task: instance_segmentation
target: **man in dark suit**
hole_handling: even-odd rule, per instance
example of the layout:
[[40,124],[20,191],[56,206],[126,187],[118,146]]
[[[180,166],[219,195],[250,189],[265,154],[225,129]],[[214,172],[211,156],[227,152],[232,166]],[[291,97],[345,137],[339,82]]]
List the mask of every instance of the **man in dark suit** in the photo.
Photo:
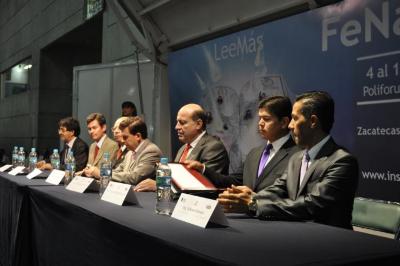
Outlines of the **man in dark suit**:
[[221,194],[218,200],[226,212],[245,212],[263,219],[308,220],[320,223],[351,229],[352,209],[354,197],[358,181],[358,164],[356,158],[341,147],[337,145],[329,134],[334,121],[334,101],[327,92],[308,92],[297,97],[292,112],[292,119],[289,125],[296,144],[305,149],[293,155],[289,161],[287,172],[277,179],[273,185],[255,194],[244,187],[233,187]]
[[225,188],[233,184],[236,185],[242,184],[253,191],[257,192],[273,184],[275,180],[283,174],[287,167],[290,156],[295,152],[299,150],[290,136],[288,127],[290,120],[292,106],[289,98],[282,96],[274,96],[263,100],[259,103],[258,112],[259,117],[258,130],[261,136],[267,141],[264,145],[252,149],[247,156],[244,164],[243,173],[224,175],[218,173],[196,161],[190,161],[187,166],[193,169],[200,170],[205,168],[204,174],[215,186]]
[[183,163],[188,160],[197,160],[204,164],[209,168],[219,173],[227,174],[229,169],[229,159],[228,154],[222,142],[216,138],[207,134],[206,130],[207,116],[205,112],[201,106],[196,104],[187,104],[180,109],[177,115],[177,122],[175,127],[180,141],[185,144],[179,149],[175,158],[175,162]]
[[[207,134],[206,130],[207,116],[201,105],[191,103],[183,106],[178,112],[177,117],[177,122],[175,128],[180,141],[185,144],[179,149],[174,161],[178,163],[187,163],[188,160],[196,160],[202,163],[207,167],[219,173],[228,174],[229,166],[229,157],[224,145],[220,140]],[[144,180],[134,188],[138,191],[155,191],[155,182],[152,180]]]
[[[64,147],[60,154],[60,168],[63,170],[65,166],[65,159],[69,151],[72,151],[75,159],[76,167],[76,171],[81,171],[86,165],[88,158],[88,145],[84,141],[79,138],[80,132],[80,128],[79,121],[71,117],[66,117],[68,118],[61,119],[58,124],[59,127],[58,132],[60,138],[64,143]],[[37,162],[37,168],[44,170],[52,170],[51,164],[44,161]]]

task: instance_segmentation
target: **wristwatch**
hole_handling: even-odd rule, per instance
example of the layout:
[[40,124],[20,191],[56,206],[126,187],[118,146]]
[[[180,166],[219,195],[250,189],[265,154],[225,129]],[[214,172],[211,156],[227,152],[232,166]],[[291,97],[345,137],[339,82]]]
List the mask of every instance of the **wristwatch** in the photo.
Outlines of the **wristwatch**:
[[256,216],[257,212],[257,200],[252,197],[251,200],[251,201],[248,205],[248,210],[249,210],[248,214],[252,216]]

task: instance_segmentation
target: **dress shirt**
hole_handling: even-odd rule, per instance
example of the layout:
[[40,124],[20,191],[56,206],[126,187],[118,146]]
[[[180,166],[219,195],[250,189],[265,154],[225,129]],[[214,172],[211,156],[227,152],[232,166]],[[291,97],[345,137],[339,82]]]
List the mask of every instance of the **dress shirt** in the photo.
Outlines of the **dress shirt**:
[[206,131],[203,131],[195,140],[190,143],[191,148],[189,150],[187,154],[186,158],[188,158],[193,149],[194,149],[200,140],[206,133]]
[[99,149],[101,149],[101,147],[106,137],[106,134],[103,135],[103,136],[96,144]]
[[310,159],[310,161],[308,167],[309,168],[315,160],[316,157],[321,149],[328,140],[329,140],[330,136],[331,135],[328,135],[318,143],[311,148],[308,152]]

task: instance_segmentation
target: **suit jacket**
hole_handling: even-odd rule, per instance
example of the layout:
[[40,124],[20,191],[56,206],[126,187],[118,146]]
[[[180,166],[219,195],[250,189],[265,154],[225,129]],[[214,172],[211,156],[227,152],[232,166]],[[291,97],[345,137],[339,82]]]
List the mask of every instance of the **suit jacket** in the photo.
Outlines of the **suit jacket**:
[[[187,160],[196,160],[201,162],[205,164],[207,168],[209,168],[219,173],[228,174],[229,168],[229,159],[228,154],[223,144],[220,140],[215,137],[211,136],[206,133],[200,140],[197,144],[193,149],[187,158]],[[175,162],[179,162],[185,146],[184,144],[178,151],[177,156],[176,154]]]
[[129,151],[125,157],[124,161],[114,170],[112,174],[112,178],[114,181],[126,183],[135,185],[146,178],[150,178],[154,179],[155,175],[155,169],[156,163],[160,161],[160,158],[162,154],[161,150],[153,143],[149,140],[145,139],[143,144],[137,152],[134,159],[132,157],[133,152]]
[[110,156],[110,160],[113,161],[115,160],[117,151],[119,147],[117,143],[109,138],[107,135],[102,145],[98,152],[96,158],[94,158],[94,154],[96,145],[96,142],[92,143],[90,147],[89,152],[88,164],[89,164],[98,168],[100,168],[100,162],[102,161],[104,153],[108,152]]
[[299,187],[299,178],[303,153],[302,151],[294,154],[289,161],[287,172],[277,179],[273,185],[261,191],[253,198],[257,200],[257,215],[261,218],[300,220],[309,220],[320,223],[351,229],[352,211],[354,197],[358,182],[358,176],[359,172],[357,159],[339,146],[330,138],[321,149],[305,174],[302,184]]
[[258,168],[260,159],[265,147],[265,145],[252,149],[246,157],[243,169],[243,173],[236,173],[228,175],[222,175],[206,167],[204,174],[214,185],[221,188],[225,188],[231,185],[243,185],[247,186],[257,193],[264,188],[273,184],[275,180],[283,174],[287,168],[289,159],[295,152],[299,151],[299,149],[290,137],[282,146],[270,161],[264,169],[260,177],[258,179]]
[[[73,153],[75,159],[76,167],[76,171],[80,171],[86,166],[88,159],[88,145],[82,140],[78,137],[77,137],[71,149]],[[61,170],[65,170],[65,168],[66,146],[60,153],[60,160]],[[65,146],[67,145],[66,143]]]

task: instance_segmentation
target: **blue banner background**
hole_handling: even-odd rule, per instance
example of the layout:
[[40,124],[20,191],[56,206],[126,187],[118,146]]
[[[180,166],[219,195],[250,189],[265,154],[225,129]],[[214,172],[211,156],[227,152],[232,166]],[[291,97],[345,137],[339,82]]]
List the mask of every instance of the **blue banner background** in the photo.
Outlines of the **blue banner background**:
[[[399,97],[400,93],[399,76],[394,65],[400,62],[399,42],[400,38],[400,16],[395,13],[400,7],[400,1],[359,1],[351,0],[265,24],[171,53],[169,57],[169,72],[172,121],[175,121],[177,111],[183,105],[190,102],[199,103],[212,113],[213,121],[207,128],[210,133],[221,137],[230,153],[231,163],[231,172],[241,171],[241,163],[250,149],[263,143],[257,132],[257,104],[260,97],[281,94],[288,95],[292,100],[296,95],[309,90],[327,90],[336,102],[335,124],[331,133],[337,142],[347,148],[358,157],[361,168],[358,195],[372,198],[396,201],[400,201],[400,170],[398,165],[400,137]],[[393,85],[390,95],[371,95],[364,92],[365,86],[370,87],[376,84]],[[373,135],[372,129],[378,127],[393,129],[395,134]],[[329,35],[325,39],[327,45],[324,49],[324,21]],[[360,135],[360,129],[370,128],[368,135]],[[172,141],[175,150],[180,146],[175,136]],[[370,59],[365,57],[383,53],[391,53]],[[367,72],[372,66],[374,77],[368,77]],[[391,102],[368,103],[382,100],[391,100]],[[382,76],[378,78],[377,74],[380,68]],[[368,30],[367,24],[371,25],[371,31]],[[386,65],[386,77],[383,73]]]

